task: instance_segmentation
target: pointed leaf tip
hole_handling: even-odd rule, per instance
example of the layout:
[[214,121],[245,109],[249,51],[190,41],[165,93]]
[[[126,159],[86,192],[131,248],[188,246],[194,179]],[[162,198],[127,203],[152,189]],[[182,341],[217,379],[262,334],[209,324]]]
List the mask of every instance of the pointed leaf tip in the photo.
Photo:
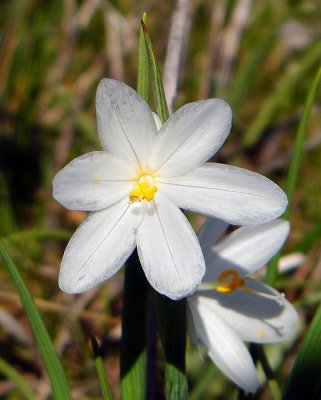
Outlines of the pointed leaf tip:
[[141,23],[142,27],[144,33],[147,34],[148,32],[147,28],[143,20],[144,19],[141,19]]

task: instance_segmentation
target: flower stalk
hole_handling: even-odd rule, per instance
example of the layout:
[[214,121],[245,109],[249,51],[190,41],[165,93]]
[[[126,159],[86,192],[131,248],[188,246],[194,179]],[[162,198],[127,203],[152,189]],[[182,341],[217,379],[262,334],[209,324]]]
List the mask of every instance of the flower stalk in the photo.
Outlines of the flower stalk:
[[[148,283],[142,270],[136,250],[127,261],[125,269],[125,276],[123,306],[122,321],[121,358],[121,388],[122,398],[126,400],[132,398],[145,399],[147,390],[147,303]],[[143,31],[141,27],[139,38],[138,62],[137,81],[137,91],[148,103],[149,95],[149,78],[148,61],[145,44]],[[142,20],[146,20],[146,14],[144,14]]]
[[126,262],[123,306],[122,323],[121,356],[121,391],[122,399],[146,399],[147,377],[147,308],[148,284],[138,259],[136,250]]
[[[156,292],[156,296],[159,320],[159,328],[165,360],[165,395],[166,399],[184,399],[188,398],[188,387],[186,373],[185,357],[186,351],[186,299],[174,301]],[[150,70],[152,85],[158,114],[162,123],[165,123],[169,117],[169,113],[163,85],[157,60],[154,51],[144,20],[142,18],[142,26],[144,35]]]

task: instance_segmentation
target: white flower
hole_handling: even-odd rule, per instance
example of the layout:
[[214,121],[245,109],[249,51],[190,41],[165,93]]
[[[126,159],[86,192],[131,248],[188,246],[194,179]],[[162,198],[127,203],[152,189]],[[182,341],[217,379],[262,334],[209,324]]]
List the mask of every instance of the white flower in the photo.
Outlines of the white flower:
[[288,339],[295,334],[298,320],[298,315],[294,308],[279,292],[267,285],[250,278],[248,274],[253,273],[263,266],[282,246],[289,232],[289,223],[283,220],[276,220],[259,226],[239,228],[217,244],[211,246],[210,237],[215,242],[227,226],[224,222],[209,218],[198,233],[206,261],[207,268],[202,283],[191,297],[187,297],[188,309],[188,320],[190,335],[195,345],[202,343],[213,362],[233,381],[242,388],[250,392],[255,392],[258,386],[258,380],[255,367],[249,352],[243,341],[258,343],[270,343],[283,341]]
[[74,210],[92,211],[68,243],[62,262],[59,280],[60,289],[70,293],[83,292],[113,275],[123,264],[137,245],[139,257],[147,279],[155,289],[173,299],[177,299],[193,292],[200,282],[205,270],[204,260],[195,234],[180,208],[216,216],[232,224],[255,224],[276,218],[284,211],[287,201],[285,195],[277,185],[258,174],[230,166],[205,162],[221,147],[229,132],[231,124],[231,109],[223,100],[214,99],[188,104],[181,108],[158,130],[152,113],[148,105],[133,89],[115,80],[105,79],[100,82],[97,92],[96,104],[99,138],[104,151],[91,152],[75,159],[59,172],[53,180],[54,197],[67,208]]

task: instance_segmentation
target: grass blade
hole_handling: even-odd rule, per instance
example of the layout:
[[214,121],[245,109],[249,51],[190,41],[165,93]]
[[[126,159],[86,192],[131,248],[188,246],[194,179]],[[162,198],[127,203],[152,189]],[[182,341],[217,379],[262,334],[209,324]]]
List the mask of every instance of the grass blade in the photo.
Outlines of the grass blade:
[[[298,127],[293,148],[293,152],[290,163],[289,168],[286,185],[286,192],[288,199],[288,206],[283,216],[284,218],[289,219],[291,210],[294,192],[299,172],[303,148],[306,135],[309,117],[313,103],[321,77],[321,68],[319,68],[312,85],[308,93],[305,103],[304,111]],[[277,277],[277,267],[280,256],[280,251],[272,260],[269,265],[266,276],[266,282],[271,285],[274,285]]]
[[50,379],[53,392],[55,399],[64,400],[71,400],[70,390],[69,389],[65,374],[53,345],[32,298],[32,297],[21,276],[18,270],[7,251],[5,246],[0,239],[0,254],[6,267],[12,281],[19,295],[27,316],[40,351],[42,358],[47,370]]
[[301,62],[298,66],[288,68],[288,69],[280,80],[276,89],[264,103],[261,108],[260,111],[249,128],[244,138],[244,145],[249,147],[253,145],[258,141],[271,120],[273,115],[286,95],[292,92],[294,87],[307,72],[316,66],[318,66],[321,55],[321,42],[316,42],[306,53]]
[[148,34],[147,28],[143,20],[141,22],[144,35],[145,43],[148,56],[150,72],[154,95],[155,96],[157,113],[159,116],[162,123],[164,123],[169,117],[169,113],[162,81],[158,64],[152,44]]
[[112,397],[109,385],[107,380],[105,368],[104,367],[102,358],[100,352],[99,346],[95,338],[91,336],[91,341],[92,349],[94,357],[95,364],[99,380],[103,400],[112,400]]
[[321,307],[320,305],[310,326],[304,341],[300,349],[286,388],[283,395],[282,400],[290,400],[303,399],[316,400],[320,399],[321,371]]
[[[149,72],[148,55],[146,49],[143,27],[141,26],[140,30],[139,41],[138,65],[137,80],[137,91],[140,96],[144,98],[147,103],[149,99]],[[148,14],[144,13],[142,19],[143,22],[146,23],[147,15]]]
[[19,373],[10,365],[3,359],[0,359],[0,371],[2,374],[7,376],[10,380],[10,381],[14,383],[21,394],[26,400],[36,400],[36,397],[32,390],[22,375]]
[[284,215],[285,218],[289,218],[290,213],[293,199],[293,196],[296,184],[300,166],[303,148],[304,143],[306,135],[309,117],[317,90],[320,81],[321,75],[321,68],[319,68],[312,85],[308,93],[306,100],[303,114],[299,124],[295,140],[292,157],[290,163],[287,181],[286,190],[286,195],[287,193],[289,203],[286,211]]

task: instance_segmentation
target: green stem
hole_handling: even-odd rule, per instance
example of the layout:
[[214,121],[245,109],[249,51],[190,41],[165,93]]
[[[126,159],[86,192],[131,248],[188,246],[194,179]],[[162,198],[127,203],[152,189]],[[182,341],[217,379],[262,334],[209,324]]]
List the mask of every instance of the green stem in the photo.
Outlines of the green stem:
[[[188,387],[185,372],[186,334],[186,300],[175,301],[171,300],[166,297],[156,293],[157,304],[158,308],[160,332],[165,356],[165,392],[166,398],[171,400],[188,398]],[[160,71],[153,47],[152,43],[149,37],[146,25],[142,22],[143,32],[144,34],[146,49],[148,56],[150,73],[157,111],[161,121],[163,124],[169,117],[169,113],[163,86]]]
[[270,365],[263,348],[261,345],[253,344],[252,347],[254,350],[256,354],[257,358],[260,362],[261,364],[269,385],[273,400],[280,400],[281,398],[281,392],[278,384],[275,378],[275,374]]
[[146,349],[147,337],[147,306],[148,284],[138,258],[136,250],[126,263],[125,276],[122,324],[121,357],[121,394],[123,400],[137,400],[146,398],[147,382],[146,365],[147,367],[147,353]]
[[186,300],[184,299],[178,301],[174,301],[157,293],[157,302],[159,314],[161,331],[161,338],[164,351],[165,361],[165,379],[166,383],[165,388],[165,395],[167,400],[180,400],[188,398],[188,388],[187,379],[185,373],[186,334]]

